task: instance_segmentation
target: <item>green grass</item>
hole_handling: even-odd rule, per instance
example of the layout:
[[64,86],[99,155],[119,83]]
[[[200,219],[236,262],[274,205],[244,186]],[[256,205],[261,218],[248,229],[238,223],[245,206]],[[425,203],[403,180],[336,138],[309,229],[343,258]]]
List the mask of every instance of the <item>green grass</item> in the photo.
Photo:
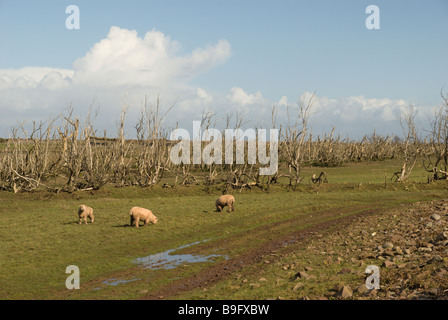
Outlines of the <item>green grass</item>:
[[[327,172],[329,183],[317,186],[305,179],[296,192],[285,186],[273,185],[269,193],[258,189],[234,193],[236,198],[236,212],[220,214],[215,212],[214,201],[221,192],[205,193],[202,186],[189,186],[176,189],[126,187],[122,188],[105,188],[93,193],[86,192],[51,194],[43,192],[14,194],[5,192],[0,192],[0,299],[133,299],[143,295],[143,290],[151,291],[177,278],[193,274],[211,262],[194,264],[169,270],[146,270],[137,267],[131,260],[209,238],[208,244],[228,239],[230,244],[225,248],[216,248],[208,253],[233,256],[263,243],[267,239],[246,236],[242,241],[241,235],[261,227],[321,210],[337,208],[352,208],[360,206],[390,206],[446,196],[447,186],[445,181],[429,184],[425,183],[427,174],[420,168],[416,168],[410,182],[406,184],[390,183],[390,176],[401,167],[398,161],[382,161],[346,165],[334,168],[305,168],[303,174],[308,177],[323,170]],[[136,229],[129,227],[129,210],[133,205],[150,208],[159,219],[158,224]],[[81,275],[81,289],[69,291],[65,287],[66,274],[65,270],[68,265],[78,265]],[[77,207],[84,203],[94,208],[95,224],[77,225]],[[115,278],[124,280],[141,279],[116,286],[104,284],[104,280]],[[292,227],[285,226],[275,232],[290,232]],[[239,292],[235,297],[250,298],[249,294]],[[388,179],[384,186],[384,172]]]

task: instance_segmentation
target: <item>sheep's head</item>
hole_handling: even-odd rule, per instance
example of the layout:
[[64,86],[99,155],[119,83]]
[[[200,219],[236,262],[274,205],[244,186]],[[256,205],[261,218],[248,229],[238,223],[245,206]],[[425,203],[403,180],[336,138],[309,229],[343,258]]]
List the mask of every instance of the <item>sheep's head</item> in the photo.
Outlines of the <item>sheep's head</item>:
[[158,218],[154,216],[154,218],[152,222],[152,224],[156,224],[158,220]]
[[86,207],[85,205],[80,205],[79,207],[80,211],[85,211]]

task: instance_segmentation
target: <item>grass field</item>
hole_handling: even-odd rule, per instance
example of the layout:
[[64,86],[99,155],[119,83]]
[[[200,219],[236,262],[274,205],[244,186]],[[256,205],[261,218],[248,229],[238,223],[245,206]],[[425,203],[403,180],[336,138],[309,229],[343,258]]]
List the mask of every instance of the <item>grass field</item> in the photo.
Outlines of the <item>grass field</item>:
[[[53,194],[42,192],[16,194],[5,192],[0,193],[0,299],[134,299],[141,298],[175,280],[190,276],[213,264],[239,255],[261,245],[273,237],[344,215],[348,215],[370,208],[389,208],[402,204],[447,197],[447,181],[426,184],[427,174],[422,168],[415,168],[409,182],[405,184],[392,183],[389,177],[400,168],[400,162],[393,160],[373,162],[353,163],[339,167],[325,168],[329,180],[327,184],[314,185],[309,182],[309,177],[314,173],[319,173],[322,168],[305,168],[302,176],[307,177],[297,190],[293,191],[284,185],[273,185],[269,192],[257,189],[234,193],[236,200],[235,213],[219,213],[215,211],[214,202],[220,192],[205,193],[202,186],[189,186],[167,189],[157,186],[150,188],[127,187],[123,188],[106,187],[97,191]],[[188,253],[214,255],[209,261],[197,263],[187,263],[171,269],[145,269],[132,261],[138,258],[195,243],[199,243],[177,250],[175,254]],[[159,223],[136,229],[129,227],[129,210],[133,205],[150,208],[159,219]],[[80,290],[69,290],[64,286],[68,275],[64,272],[69,264],[80,267]],[[95,224],[78,225],[77,209],[80,204],[86,204],[94,208]],[[219,289],[212,299],[226,298],[253,299],[249,292],[237,291],[231,293]],[[327,211],[335,211],[334,215],[318,215]],[[303,218],[303,223],[283,223],[291,220],[298,221]],[[185,294],[187,298],[198,298],[193,294]]]

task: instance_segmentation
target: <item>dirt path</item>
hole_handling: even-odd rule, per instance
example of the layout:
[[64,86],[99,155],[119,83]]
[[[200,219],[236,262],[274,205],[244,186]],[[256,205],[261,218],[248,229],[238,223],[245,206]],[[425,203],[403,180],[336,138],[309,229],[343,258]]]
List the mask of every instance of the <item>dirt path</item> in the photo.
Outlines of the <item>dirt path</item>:
[[[143,299],[151,300],[162,299],[171,299],[178,295],[194,289],[200,288],[214,284],[230,276],[239,270],[246,266],[258,263],[266,256],[276,252],[280,249],[284,250],[285,244],[289,245],[294,244],[305,243],[325,231],[332,229],[342,229],[346,226],[350,225],[356,219],[373,215],[381,212],[381,208],[350,208],[350,212],[356,212],[348,215],[342,215],[342,212],[346,212],[348,208],[344,208],[319,212],[317,212],[307,217],[300,217],[272,224],[267,227],[260,228],[248,231],[240,236],[238,239],[226,239],[220,243],[206,244],[194,249],[202,251],[208,249],[212,246],[217,247],[242,245],[247,237],[251,238],[268,239],[259,246],[237,256],[215,264],[190,277],[177,280],[153,292],[148,293]],[[285,234],[284,229],[290,230]]]

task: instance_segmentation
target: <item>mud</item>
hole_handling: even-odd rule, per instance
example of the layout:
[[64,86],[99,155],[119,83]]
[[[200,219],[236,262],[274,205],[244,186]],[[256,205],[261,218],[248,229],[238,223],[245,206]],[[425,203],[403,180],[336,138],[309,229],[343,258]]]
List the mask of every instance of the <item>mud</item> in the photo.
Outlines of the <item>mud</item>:
[[[272,224],[267,227],[260,228],[247,231],[247,237],[258,237],[261,239],[268,239],[257,247],[239,255],[217,263],[207,268],[202,269],[200,272],[190,277],[184,278],[174,281],[167,285],[142,297],[142,299],[149,300],[172,299],[178,295],[189,291],[195,289],[206,287],[225,279],[244,267],[250,265],[258,263],[266,256],[276,252],[281,249],[286,251],[288,245],[294,244],[305,243],[324,232],[333,229],[339,229],[351,224],[356,219],[376,214],[382,211],[380,208],[365,209],[349,215],[343,215],[338,209],[318,212],[305,218],[300,217]],[[201,246],[195,250],[205,250],[210,249],[210,246],[223,248],[232,245],[227,238],[220,243],[216,241],[207,245]],[[290,229],[296,226],[302,226],[309,223],[311,225],[285,234],[281,232],[286,228]],[[321,221],[321,220],[329,219],[323,222],[315,222],[315,220]],[[353,211],[361,208],[352,208]],[[244,239],[244,234],[240,236]]]

